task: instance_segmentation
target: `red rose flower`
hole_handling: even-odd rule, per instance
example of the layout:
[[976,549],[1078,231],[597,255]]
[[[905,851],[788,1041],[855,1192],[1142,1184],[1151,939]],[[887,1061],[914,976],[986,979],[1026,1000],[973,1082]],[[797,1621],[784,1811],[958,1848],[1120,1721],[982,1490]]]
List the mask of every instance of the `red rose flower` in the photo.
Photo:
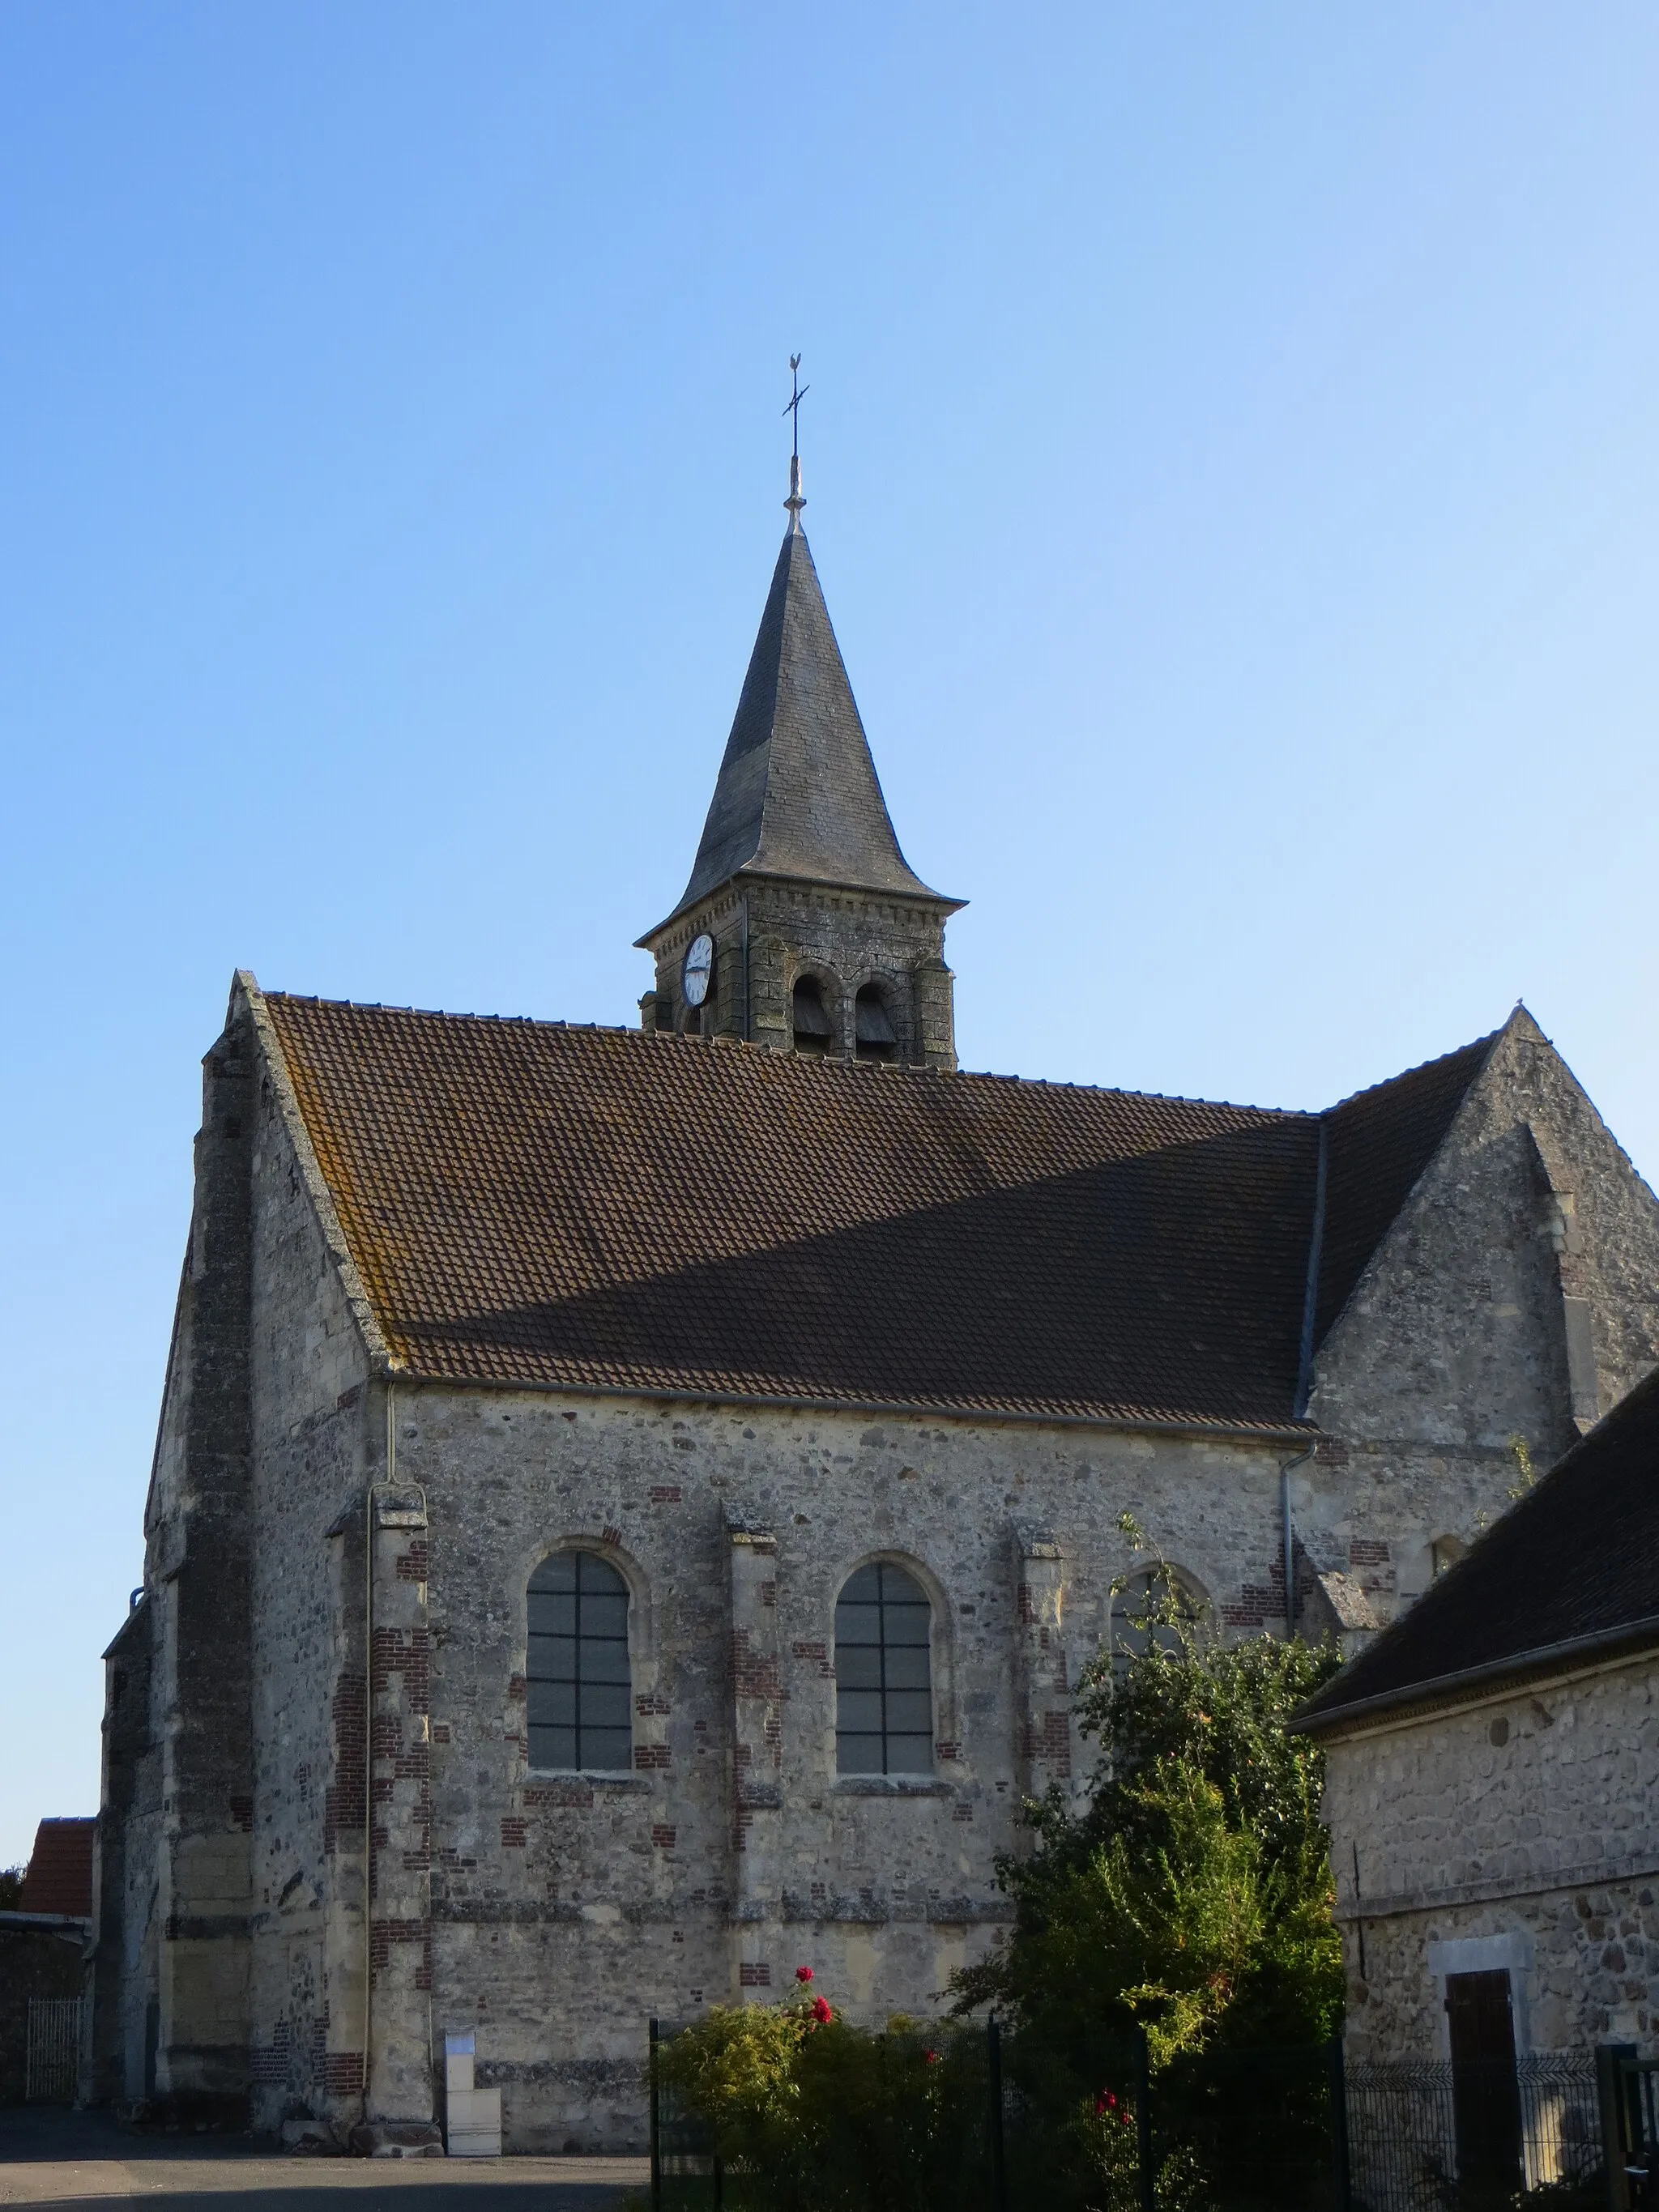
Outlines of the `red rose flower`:
[[814,2000],[811,2008],[813,2019],[820,2025],[829,2024],[834,2018],[832,2008],[825,1998],[820,1996]]
[[795,1971],[795,1978],[798,1983],[804,1984],[810,1983],[814,1978],[814,1970],[809,1966],[800,1966]]
[[929,2065],[939,2063],[940,2055],[937,2051],[929,2050],[925,2052],[925,2063]]

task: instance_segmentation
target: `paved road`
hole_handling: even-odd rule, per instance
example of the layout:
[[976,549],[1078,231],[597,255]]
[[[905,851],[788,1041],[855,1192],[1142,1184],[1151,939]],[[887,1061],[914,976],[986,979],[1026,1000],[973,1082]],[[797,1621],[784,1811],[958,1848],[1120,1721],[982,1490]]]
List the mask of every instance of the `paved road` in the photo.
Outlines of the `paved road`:
[[649,2176],[646,2160],[623,2158],[517,2158],[454,2164],[437,2160],[380,2160],[284,2156],[252,2138],[143,2133],[121,2128],[106,2116],[26,2106],[0,2109],[0,2205],[51,2204],[63,2212],[126,2197],[161,2209],[176,2203],[183,2212],[616,2212],[628,2196],[645,2191]]

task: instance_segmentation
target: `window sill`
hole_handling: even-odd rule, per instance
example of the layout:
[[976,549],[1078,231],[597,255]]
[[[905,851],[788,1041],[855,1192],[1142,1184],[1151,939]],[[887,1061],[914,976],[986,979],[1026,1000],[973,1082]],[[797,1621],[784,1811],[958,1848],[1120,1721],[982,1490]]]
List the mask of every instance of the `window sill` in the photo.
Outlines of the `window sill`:
[[527,1785],[550,1784],[586,1788],[618,1793],[649,1794],[652,1782],[647,1774],[612,1770],[542,1769],[527,1766],[525,1778]]
[[833,1794],[851,1796],[948,1798],[956,1794],[951,1783],[923,1775],[839,1776],[832,1786]]

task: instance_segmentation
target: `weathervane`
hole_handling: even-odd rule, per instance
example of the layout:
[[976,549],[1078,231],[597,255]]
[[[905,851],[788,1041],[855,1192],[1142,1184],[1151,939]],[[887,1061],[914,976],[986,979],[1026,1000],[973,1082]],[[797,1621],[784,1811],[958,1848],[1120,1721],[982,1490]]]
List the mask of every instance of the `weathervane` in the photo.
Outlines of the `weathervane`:
[[799,448],[799,406],[810,387],[799,385],[799,372],[802,356],[796,354],[790,356],[793,386],[792,398],[782,412],[793,416],[793,447],[790,473],[790,493],[784,504],[792,515],[792,529],[799,530],[799,512],[805,503],[801,489],[801,475]]

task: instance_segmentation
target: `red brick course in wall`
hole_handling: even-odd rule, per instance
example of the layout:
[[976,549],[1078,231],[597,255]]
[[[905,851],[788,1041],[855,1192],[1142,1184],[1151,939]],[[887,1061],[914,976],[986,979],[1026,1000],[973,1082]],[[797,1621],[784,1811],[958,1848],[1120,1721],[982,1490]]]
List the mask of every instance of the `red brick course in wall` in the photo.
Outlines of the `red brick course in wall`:
[[389,1691],[392,1674],[401,1676],[404,1697],[410,1712],[424,1715],[429,1711],[430,1674],[430,1632],[422,1626],[407,1630],[378,1625],[374,1631],[372,1668],[374,1692],[378,1696]]
[[419,1943],[422,1947],[422,1960],[415,1978],[416,1989],[429,1991],[432,1986],[432,1921],[429,1917],[418,1919],[376,1918],[370,1923],[370,1961],[372,1972],[380,1972],[389,1967],[393,1945]]
[[337,1678],[331,1708],[336,1779],[325,1792],[324,1847],[326,1852],[333,1852],[341,1831],[354,1838],[362,1835],[366,1814],[366,1770],[365,1755],[366,1686],[362,1675],[343,1671]]
[[325,2093],[331,2097],[355,2097],[362,2094],[364,2077],[363,2054],[360,2051],[330,2051],[325,2054],[323,2070],[323,2083]]
[[1069,1715],[1064,1711],[1050,1711],[1041,1715],[1037,1724],[1028,1731],[1028,1756],[1048,1764],[1059,1778],[1068,1778],[1071,1771]]
[[778,1660],[775,1655],[760,1656],[751,1652],[750,1630],[738,1626],[731,1632],[729,1648],[732,1696],[738,1698],[755,1698],[769,1702],[782,1701],[787,1693],[782,1686]]

